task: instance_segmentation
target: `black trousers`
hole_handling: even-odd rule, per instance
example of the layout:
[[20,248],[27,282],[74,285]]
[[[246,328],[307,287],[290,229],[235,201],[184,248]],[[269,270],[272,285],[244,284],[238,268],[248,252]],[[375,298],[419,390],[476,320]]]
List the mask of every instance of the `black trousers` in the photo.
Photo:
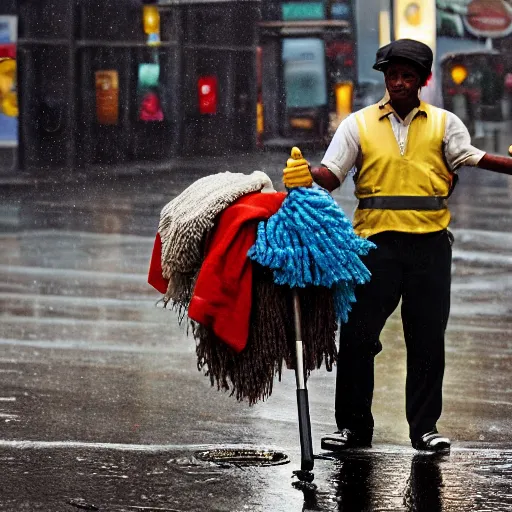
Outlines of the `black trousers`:
[[342,325],[340,331],[340,347],[337,368],[335,412],[338,429],[348,428],[362,435],[372,437],[374,422],[371,411],[374,383],[374,357],[383,349],[379,338],[386,321],[402,299],[401,313],[407,353],[406,414],[412,440],[435,428],[442,411],[442,384],[445,364],[444,347],[444,337],[450,309],[451,265],[451,234],[445,230],[427,234],[413,234],[394,232],[383,232],[369,238],[378,246],[362,259],[372,274],[371,282],[356,288],[356,299],[347,323]]

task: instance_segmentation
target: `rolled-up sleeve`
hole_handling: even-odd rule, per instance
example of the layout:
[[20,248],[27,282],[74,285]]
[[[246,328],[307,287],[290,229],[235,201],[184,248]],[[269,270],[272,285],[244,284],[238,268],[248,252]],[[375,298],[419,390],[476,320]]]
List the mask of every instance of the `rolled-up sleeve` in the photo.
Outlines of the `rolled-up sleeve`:
[[444,143],[444,156],[451,170],[454,171],[463,166],[476,166],[485,153],[485,152],[471,145],[471,137],[464,123],[453,113],[446,111],[447,116],[446,121]]
[[343,183],[350,169],[355,165],[360,146],[359,132],[354,114],[351,114],[340,123],[326,151],[321,163],[337,176],[340,182]]

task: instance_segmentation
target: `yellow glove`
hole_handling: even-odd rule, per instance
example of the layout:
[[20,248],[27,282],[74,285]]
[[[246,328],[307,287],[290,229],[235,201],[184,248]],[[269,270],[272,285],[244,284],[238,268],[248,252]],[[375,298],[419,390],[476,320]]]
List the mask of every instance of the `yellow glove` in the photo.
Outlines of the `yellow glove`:
[[287,165],[283,172],[283,183],[287,188],[304,187],[310,187],[313,182],[312,176],[309,169],[309,164],[303,157],[299,148],[293,147],[291,151],[291,156],[287,161]]

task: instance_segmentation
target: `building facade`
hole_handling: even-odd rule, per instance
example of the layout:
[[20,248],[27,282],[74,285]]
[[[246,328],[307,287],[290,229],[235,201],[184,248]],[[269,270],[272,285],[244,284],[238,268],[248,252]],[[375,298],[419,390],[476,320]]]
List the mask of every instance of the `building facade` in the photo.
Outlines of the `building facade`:
[[132,0],[78,0],[74,2],[47,0],[19,0],[18,72],[20,116],[20,168],[34,171],[49,168],[78,168],[96,164],[162,160],[175,156],[193,154],[217,154],[229,151],[254,149],[256,145],[256,72],[255,63],[259,2],[251,0],[225,1],[176,1],[154,5]]
[[314,141],[324,145],[332,126],[351,111],[354,86],[357,80],[356,33],[355,13],[352,0],[307,1],[293,0],[262,0],[262,17],[258,24],[261,74],[258,97],[263,115],[261,126],[262,145],[291,139],[301,144]]
[[[2,1],[3,14],[16,12],[19,18],[17,53],[19,109],[19,168],[36,171],[47,168],[79,168],[91,165],[168,159],[174,156],[197,154],[217,154],[309,142],[324,146],[341,119],[351,111],[378,100],[383,92],[382,74],[372,70],[376,50],[382,42],[381,16],[383,9],[402,17],[413,28],[422,29],[435,43],[438,63],[444,54],[482,48],[490,41],[505,57],[504,72],[512,72],[509,48],[512,37],[512,8],[489,14],[486,0],[458,0],[449,4],[442,0],[378,0],[60,0],[17,0]],[[448,94],[441,68],[437,65],[431,89]],[[437,22],[422,23],[422,8],[433,14]]]

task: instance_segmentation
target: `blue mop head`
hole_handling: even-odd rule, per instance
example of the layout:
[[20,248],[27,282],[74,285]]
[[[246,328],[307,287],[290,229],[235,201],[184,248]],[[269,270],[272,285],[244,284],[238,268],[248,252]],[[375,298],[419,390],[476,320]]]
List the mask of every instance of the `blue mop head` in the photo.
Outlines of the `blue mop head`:
[[279,210],[265,222],[259,222],[256,241],[248,253],[249,258],[273,270],[275,284],[293,287],[321,286],[333,289],[335,301],[336,314],[341,321],[346,322],[352,304],[355,300],[354,290],[356,285],[369,281],[371,274],[358,257],[368,253],[370,249],[375,248],[375,244],[358,236],[354,232],[350,221],[328,192],[320,188],[299,187],[288,189],[288,194]]

